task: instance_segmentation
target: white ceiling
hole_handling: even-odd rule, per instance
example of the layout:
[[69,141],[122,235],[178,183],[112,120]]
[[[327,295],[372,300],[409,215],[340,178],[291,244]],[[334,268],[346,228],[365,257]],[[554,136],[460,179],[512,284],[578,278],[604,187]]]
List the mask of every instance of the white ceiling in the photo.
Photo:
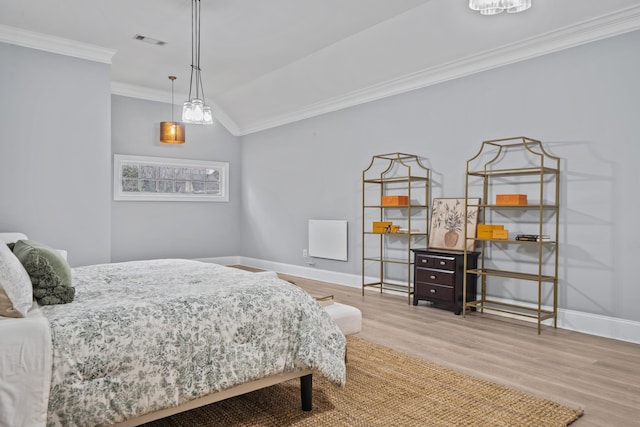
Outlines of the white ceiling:
[[[526,12],[512,15],[482,16],[468,9],[466,0],[202,0],[202,57],[203,81],[207,101],[213,105],[216,118],[233,134],[242,135],[395,94],[622,33],[640,29],[640,0],[533,0],[533,7]],[[170,74],[176,75],[175,90],[176,104],[187,99],[190,71],[191,49],[191,0],[0,0],[0,41],[111,63],[112,93],[167,102],[170,98]],[[166,45],[158,46],[134,40],[136,33],[164,41]]]

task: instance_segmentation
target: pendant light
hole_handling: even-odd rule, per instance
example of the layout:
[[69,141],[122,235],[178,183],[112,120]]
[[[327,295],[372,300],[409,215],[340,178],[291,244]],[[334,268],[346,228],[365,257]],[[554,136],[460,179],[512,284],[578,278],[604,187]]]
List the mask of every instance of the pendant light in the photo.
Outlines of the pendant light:
[[524,11],[530,8],[532,0],[469,0],[469,8],[475,11],[479,11],[483,15],[493,15],[501,13],[505,11],[508,13],[516,13]]
[[185,129],[184,125],[178,122],[174,122],[173,118],[174,106],[174,84],[175,76],[171,76],[167,77],[171,80],[171,122],[160,122],[160,142],[168,144],[181,144],[185,143]]
[[188,101],[183,103],[182,122],[192,124],[213,124],[212,109],[206,104],[201,76],[200,59],[200,14],[201,4],[200,0],[192,0],[192,51],[191,76]]

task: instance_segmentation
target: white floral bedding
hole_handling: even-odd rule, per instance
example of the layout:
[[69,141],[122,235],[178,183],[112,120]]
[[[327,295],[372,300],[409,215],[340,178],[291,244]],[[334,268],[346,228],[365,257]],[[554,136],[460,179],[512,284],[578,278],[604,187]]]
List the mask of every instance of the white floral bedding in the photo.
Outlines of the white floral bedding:
[[301,289],[287,282],[213,264],[184,260],[153,260],[90,266],[73,269],[73,284],[77,288],[74,303],[41,307],[50,324],[53,348],[53,371],[47,421],[49,426],[91,426],[114,423],[165,408],[249,381],[277,373],[308,367],[340,385],[345,381],[344,349],[345,338],[333,321],[317,302]]

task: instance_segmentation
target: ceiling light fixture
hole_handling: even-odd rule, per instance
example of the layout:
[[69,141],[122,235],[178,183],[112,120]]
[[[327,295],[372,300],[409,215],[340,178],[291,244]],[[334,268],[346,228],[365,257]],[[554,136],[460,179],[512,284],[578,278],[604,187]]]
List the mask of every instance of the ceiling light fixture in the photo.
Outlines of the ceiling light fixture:
[[[200,59],[200,8],[201,0],[192,0],[192,51],[191,76],[188,101],[183,103],[182,122],[192,124],[213,124],[212,109],[206,104],[201,76]],[[195,90],[192,89],[195,84]]]
[[167,77],[171,80],[171,122],[160,122],[160,142],[168,144],[181,144],[185,143],[185,129],[184,125],[178,122],[174,122],[173,118],[174,106],[174,84],[175,76],[171,76]]
[[469,8],[475,11],[479,11],[483,15],[495,15],[507,10],[507,13],[516,13],[524,11],[530,8],[532,0],[469,0]]

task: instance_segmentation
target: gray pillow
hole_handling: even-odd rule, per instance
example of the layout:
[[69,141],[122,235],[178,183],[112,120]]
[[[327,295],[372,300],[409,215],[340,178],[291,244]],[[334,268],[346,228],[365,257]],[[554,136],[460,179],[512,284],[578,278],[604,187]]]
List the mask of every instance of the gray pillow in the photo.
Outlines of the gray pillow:
[[70,266],[61,254],[54,249],[46,245],[30,240],[18,240],[15,245],[13,251],[24,267],[30,277],[33,288],[33,296],[40,305],[45,305],[62,304],[72,302],[75,295],[75,288],[72,287],[72,275]]

